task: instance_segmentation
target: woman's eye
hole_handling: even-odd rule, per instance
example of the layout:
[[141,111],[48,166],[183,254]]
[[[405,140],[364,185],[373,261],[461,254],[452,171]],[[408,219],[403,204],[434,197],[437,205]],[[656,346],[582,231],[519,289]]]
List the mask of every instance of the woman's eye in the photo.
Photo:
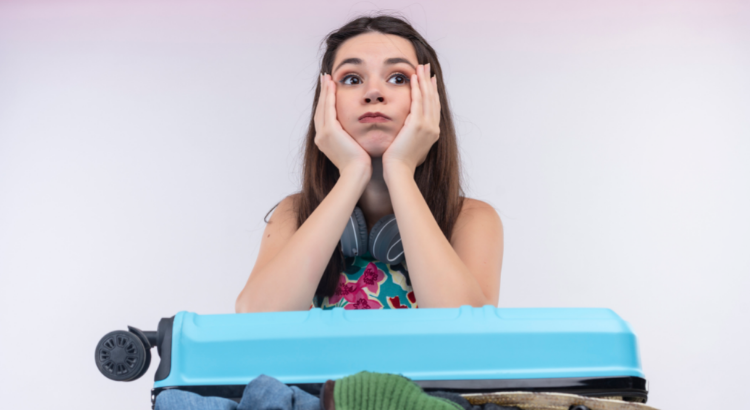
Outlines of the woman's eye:
[[[345,85],[354,85],[361,84],[361,80],[358,76],[349,74],[343,77],[341,83]],[[405,84],[409,83],[409,77],[403,74],[397,74],[388,79],[391,80],[396,79],[396,83],[392,82],[392,83],[400,85],[401,84]]]
[[[358,81],[360,81],[359,77],[352,75],[346,75],[341,81],[342,84],[349,85],[353,85],[352,83],[347,80],[351,79],[354,79]],[[360,83],[356,83],[354,84],[358,84]]]
[[406,76],[402,74],[397,74],[393,76],[392,75],[391,79],[395,79],[400,80],[395,84],[405,84],[409,82],[409,78]]

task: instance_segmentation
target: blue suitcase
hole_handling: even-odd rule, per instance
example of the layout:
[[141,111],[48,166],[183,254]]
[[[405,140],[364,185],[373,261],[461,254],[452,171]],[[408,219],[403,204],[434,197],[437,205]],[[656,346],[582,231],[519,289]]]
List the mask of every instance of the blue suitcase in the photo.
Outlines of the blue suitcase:
[[271,376],[290,386],[295,385],[315,395],[326,380],[342,378],[364,370],[375,372],[400,374],[414,381],[426,391],[440,390],[464,394],[510,391],[561,392],[593,397],[618,396],[627,401],[646,402],[648,389],[641,367],[636,338],[630,326],[609,308],[498,308],[488,305],[480,308],[467,307],[439,309],[345,310],[341,307],[330,310],[312,309],[308,311],[205,315],[182,311],[172,317],[161,319],[157,331],[145,332],[133,327],[126,331],[110,332],[102,338],[96,348],[95,361],[101,373],[112,380],[131,381],[143,376],[151,362],[150,348],[156,346],[160,359],[152,392],[152,404],[159,393],[167,389],[180,389],[206,396],[216,396],[239,400],[246,385],[260,374]]

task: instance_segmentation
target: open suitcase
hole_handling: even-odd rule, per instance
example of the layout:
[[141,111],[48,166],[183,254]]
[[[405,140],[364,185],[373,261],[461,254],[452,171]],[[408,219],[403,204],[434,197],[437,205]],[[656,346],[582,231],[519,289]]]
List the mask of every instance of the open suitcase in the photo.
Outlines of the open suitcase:
[[136,328],[108,333],[98,343],[95,354],[96,364],[102,374],[113,380],[132,381],[145,374],[151,360],[150,348],[156,346],[160,359],[151,396],[153,405],[158,394],[167,389],[180,389],[206,396],[219,396],[239,401],[246,385],[262,373],[316,395],[325,380],[342,378],[363,371],[400,374],[414,381],[426,391],[442,390],[469,396],[498,392],[560,392],[592,397],[618,397],[625,401],[646,403],[648,391],[639,358],[636,338],[629,325],[610,309],[592,308],[498,308],[488,305],[481,308],[411,309],[376,310],[312,309],[308,311],[205,315],[182,311],[159,322],[157,331],[142,331]]

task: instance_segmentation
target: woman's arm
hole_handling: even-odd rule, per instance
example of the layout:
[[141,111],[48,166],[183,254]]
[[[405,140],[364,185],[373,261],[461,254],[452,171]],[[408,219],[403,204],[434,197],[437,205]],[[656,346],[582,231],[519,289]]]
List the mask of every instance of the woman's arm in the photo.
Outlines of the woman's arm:
[[488,212],[480,207],[462,213],[454,235],[457,249],[461,250],[467,260],[466,264],[445,236],[433,216],[413,177],[413,169],[390,167],[386,179],[407,261],[412,284],[419,308],[444,308],[468,305],[479,307],[488,304],[497,306],[499,292],[500,270],[502,262],[503,232],[499,217],[490,206]]
[[296,229],[296,214],[291,205],[291,197],[287,197],[273,214],[264,232],[258,257],[246,285],[237,298],[235,309],[237,313],[269,311],[291,311],[308,309],[325,269],[355,206],[371,177],[371,168],[363,166],[354,166],[344,170],[334,187],[300,228]]
[[431,147],[440,138],[440,102],[436,77],[429,77],[430,70],[428,65],[418,65],[416,74],[411,75],[411,92],[412,104],[403,128],[383,155],[383,176],[387,184],[403,245],[416,298],[420,308],[452,307],[467,305],[478,307],[488,304],[496,305],[498,300],[500,271],[502,260],[502,226],[499,218],[492,207],[475,207],[469,212],[462,211],[456,223],[451,244],[445,236],[433,216],[414,179],[415,168],[425,161]]
[[245,287],[237,298],[235,310],[239,313],[249,312],[303,310],[308,309],[318,285],[351,215],[372,175],[371,158],[363,148],[343,129],[336,116],[335,85],[329,75],[320,75],[321,89],[314,116],[315,134],[315,143],[321,151],[340,170],[340,176],[333,188],[298,230],[295,221],[297,216],[289,201],[274,213],[264,233],[258,258]]

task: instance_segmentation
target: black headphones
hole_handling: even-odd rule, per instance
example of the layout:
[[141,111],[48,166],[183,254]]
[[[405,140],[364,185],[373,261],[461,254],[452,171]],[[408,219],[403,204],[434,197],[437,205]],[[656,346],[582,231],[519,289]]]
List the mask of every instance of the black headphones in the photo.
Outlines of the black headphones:
[[375,259],[390,264],[398,264],[404,261],[405,257],[399,231],[394,214],[386,215],[375,224],[368,236],[366,221],[360,207],[355,207],[342,235],[341,240],[341,246],[343,254],[348,257],[360,256],[365,254],[368,250]]

